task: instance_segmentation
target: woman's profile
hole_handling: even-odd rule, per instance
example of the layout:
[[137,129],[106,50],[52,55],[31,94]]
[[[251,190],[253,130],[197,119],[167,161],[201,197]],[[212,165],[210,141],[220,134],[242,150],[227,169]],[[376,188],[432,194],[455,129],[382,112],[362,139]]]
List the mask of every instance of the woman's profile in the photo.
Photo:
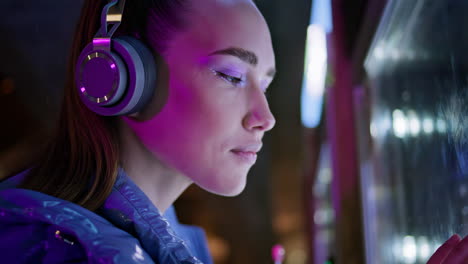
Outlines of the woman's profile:
[[[102,1],[86,0],[76,30],[68,68],[68,79],[56,132],[41,159],[28,170],[0,183],[0,252],[5,263],[212,263],[203,232],[200,228],[182,225],[177,222],[172,204],[192,183],[212,193],[227,196],[237,195],[245,188],[248,170],[253,166],[265,135],[276,123],[264,94],[275,75],[275,59],[268,26],[255,4],[249,0],[119,0]],[[444,245],[430,263],[465,263],[467,240],[456,237]]]
[[[237,195],[244,189],[247,173],[256,160],[256,153],[262,148],[262,137],[275,123],[264,94],[274,76],[275,68],[273,50],[267,24],[252,1],[193,1],[189,0],[101,1],[85,1],[72,48],[68,78],[57,132],[40,161],[29,170],[2,183],[1,204],[7,217],[2,217],[1,233],[7,235],[9,251],[3,254],[7,260],[21,263],[86,261],[100,263],[211,263],[202,231],[198,228],[182,226],[176,222],[171,204],[192,182],[209,192],[228,196]],[[33,231],[34,237],[23,238]]]

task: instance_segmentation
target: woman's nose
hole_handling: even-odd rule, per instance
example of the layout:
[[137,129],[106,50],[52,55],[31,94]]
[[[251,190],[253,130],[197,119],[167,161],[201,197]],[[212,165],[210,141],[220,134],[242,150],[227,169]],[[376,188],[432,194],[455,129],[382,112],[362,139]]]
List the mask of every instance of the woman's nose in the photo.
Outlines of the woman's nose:
[[265,96],[263,92],[257,92],[254,96],[251,101],[250,107],[248,112],[244,118],[243,123],[244,128],[250,131],[260,131],[265,132],[271,130],[274,126],[276,122],[275,118],[271,112],[267,101]]

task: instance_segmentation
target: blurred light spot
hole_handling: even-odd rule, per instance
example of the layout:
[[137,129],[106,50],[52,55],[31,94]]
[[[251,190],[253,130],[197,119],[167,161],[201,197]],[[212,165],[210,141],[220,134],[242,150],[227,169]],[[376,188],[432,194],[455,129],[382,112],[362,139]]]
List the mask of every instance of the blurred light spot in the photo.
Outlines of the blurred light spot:
[[431,134],[434,130],[434,125],[432,119],[431,119],[427,117],[423,119],[422,123],[423,131],[427,134]]
[[416,242],[414,237],[412,236],[405,236],[403,240],[402,254],[404,263],[411,264],[416,262],[417,253],[416,246]]
[[380,114],[377,120],[378,120],[378,124],[377,129],[378,127],[378,132],[379,137],[383,137],[390,131],[392,127],[392,123],[390,113],[387,111],[383,112],[385,113]]
[[322,209],[317,209],[314,214],[314,223],[317,225],[321,226],[326,225],[332,222],[334,215],[333,210],[325,208],[320,208]]
[[446,131],[446,125],[445,121],[441,119],[437,119],[436,126],[438,132],[441,133],[445,133]]
[[273,246],[271,251],[272,257],[275,263],[282,263],[282,262],[284,259],[285,251],[284,247],[280,244],[277,244]]
[[420,130],[420,122],[416,114],[413,110],[409,110],[408,113],[409,129],[410,133],[414,136],[416,136],[419,134]]
[[377,138],[378,134],[378,130],[376,126],[375,122],[371,121],[370,126],[370,133],[371,137],[376,138]]
[[320,172],[318,176],[318,178],[319,182],[323,184],[327,184],[331,182],[331,170],[328,168],[323,168]]
[[310,15],[310,24],[307,30],[307,35],[305,57],[305,65],[301,97],[301,120],[304,126],[308,128],[316,127],[320,123],[320,119],[322,114],[323,96],[327,71],[327,46],[326,35],[333,30],[331,0],[316,0],[312,2]]
[[393,131],[396,137],[402,138],[406,136],[408,128],[407,127],[407,119],[402,111],[398,109],[397,109],[395,110],[394,110],[392,115],[393,119]]
[[297,228],[298,218],[299,220],[301,216],[297,213],[283,211],[276,214],[273,220],[273,230],[279,234],[286,234],[292,232]]
[[229,257],[231,253],[231,248],[230,244],[219,236],[212,233],[207,233],[207,237],[209,250],[215,263],[226,262]]
[[428,240],[427,237],[423,236],[422,236],[417,239],[418,255],[419,261],[423,262],[427,261],[430,256],[431,252],[431,248]]
[[391,243],[392,248],[392,250],[391,248],[393,254],[392,254],[400,263],[403,258],[402,255],[402,244],[399,237],[394,237],[392,244]]
[[315,24],[319,25],[324,29],[326,33],[330,33],[333,29],[332,16],[332,11],[331,0],[314,0],[313,2],[312,0],[311,11],[310,24]]
[[392,59],[395,60],[399,60],[401,56],[400,52],[397,50],[391,50],[390,53]]
[[374,51],[374,55],[376,58],[377,59],[383,59],[385,55],[382,47],[378,46],[377,46]]
[[373,197],[370,199],[374,201],[380,200],[384,200],[386,196],[387,192],[386,187],[377,185],[374,185],[369,188]]
[[317,239],[321,241],[322,242],[326,243],[330,243],[334,236],[333,230],[332,232],[331,229],[325,228],[319,228],[316,235]]
[[324,29],[321,25],[313,24],[308,26],[307,34],[306,53],[305,62],[304,77],[301,98],[301,118],[304,126],[310,128],[316,127],[319,123],[322,112],[323,96],[325,88],[325,82],[327,70],[327,51],[326,34]]

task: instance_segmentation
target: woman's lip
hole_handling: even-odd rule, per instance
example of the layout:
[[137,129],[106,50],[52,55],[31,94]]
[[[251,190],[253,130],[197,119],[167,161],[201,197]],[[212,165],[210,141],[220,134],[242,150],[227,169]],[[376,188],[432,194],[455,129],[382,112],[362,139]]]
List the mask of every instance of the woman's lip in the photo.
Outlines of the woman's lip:
[[254,164],[257,158],[257,156],[256,152],[250,151],[233,150],[230,152],[234,153],[237,158],[244,162]]
[[255,144],[250,144],[242,146],[237,147],[231,150],[231,151],[236,152],[251,152],[256,153],[260,151],[262,147],[262,144],[260,143],[253,143]]

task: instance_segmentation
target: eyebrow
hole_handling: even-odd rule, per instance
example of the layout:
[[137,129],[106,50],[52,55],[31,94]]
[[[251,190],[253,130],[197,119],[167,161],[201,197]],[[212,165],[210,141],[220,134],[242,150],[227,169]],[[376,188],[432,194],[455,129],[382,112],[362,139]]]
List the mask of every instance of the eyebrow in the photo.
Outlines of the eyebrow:
[[[254,52],[240,48],[236,47],[231,47],[224,49],[215,51],[215,52],[210,53],[210,55],[229,55],[234,56],[247,63],[255,67],[258,63],[258,57]],[[276,71],[273,67],[267,73],[268,76],[273,78],[275,75]]]

